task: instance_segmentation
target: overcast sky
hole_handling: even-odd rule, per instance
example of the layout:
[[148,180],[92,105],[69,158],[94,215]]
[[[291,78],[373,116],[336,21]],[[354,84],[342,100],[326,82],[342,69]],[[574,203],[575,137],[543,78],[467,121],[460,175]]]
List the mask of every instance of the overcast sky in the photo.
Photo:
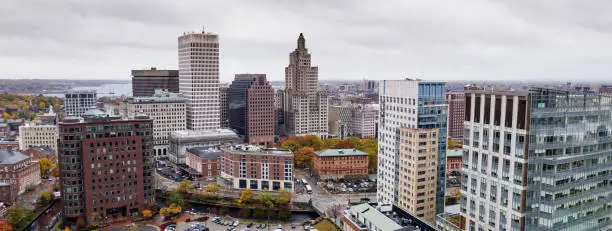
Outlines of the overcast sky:
[[177,69],[177,37],[186,31],[200,31],[203,26],[220,37],[220,69],[222,82],[230,81],[235,73],[266,73],[271,80],[283,80],[289,52],[295,49],[298,33],[303,32],[306,38],[306,45],[312,55],[312,63],[320,68],[319,79],[397,79],[408,77],[442,80],[612,80],[612,0],[577,1],[573,0],[537,1],[482,1],[478,0],[462,1],[357,1],[353,0],[315,1],[213,1],[205,0],[183,1],[153,0],[131,1],[85,0],[3,0],[0,6],[0,78],[53,78],[130,79],[130,69],[144,69],[152,66],[169,69]]

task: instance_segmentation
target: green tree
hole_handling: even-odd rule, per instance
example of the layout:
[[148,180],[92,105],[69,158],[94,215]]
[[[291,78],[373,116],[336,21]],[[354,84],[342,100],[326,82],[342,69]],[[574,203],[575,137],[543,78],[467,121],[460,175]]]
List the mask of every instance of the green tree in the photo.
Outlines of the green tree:
[[270,193],[269,192],[269,191],[266,187],[259,195],[259,201],[265,205],[268,209],[274,208],[274,200]]
[[209,193],[214,196],[217,197],[220,190],[220,189],[217,183],[216,182],[207,186],[205,189],[206,192]]
[[179,186],[177,187],[177,191],[183,193],[187,193],[193,191],[194,189],[193,183],[189,180],[188,179],[184,179],[184,180],[180,182]]
[[277,194],[276,197],[276,203],[279,205],[288,205],[291,200],[292,196],[291,193],[288,192],[282,189],[280,189]]
[[40,170],[42,178],[47,176],[47,171],[55,168],[55,166],[52,162],[52,161],[47,158],[43,158],[39,160],[38,161],[40,165]]
[[287,140],[281,143],[280,148],[292,151],[293,152],[297,150],[301,147],[300,146],[296,141],[292,140]]
[[19,204],[15,204],[8,209],[8,214],[10,222],[10,224],[14,227],[20,227],[24,225],[25,225],[25,223],[29,221],[33,214],[31,210],[27,210]]
[[309,165],[313,159],[314,155],[314,149],[310,147],[303,147],[294,152],[294,159],[296,163],[296,165],[304,167],[305,166]]
[[254,195],[251,189],[250,189],[247,188],[243,190],[240,197],[237,201],[237,203],[241,205],[245,205],[249,204],[253,201]]
[[168,200],[170,204],[175,204],[179,206],[183,206],[184,205],[184,201],[183,197],[180,193],[173,191],[169,191],[168,194]]
[[37,203],[41,204],[39,205],[44,205],[49,203],[50,201],[51,203],[51,193],[48,191],[43,191],[39,196],[37,200]]
[[328,148],[333,148],[342,140],[335,138],[328,138],[324,140],[325,147]]
[[449,139],[448,142],[448,149],[453,149],[457,148],[457,141],[452,139]]

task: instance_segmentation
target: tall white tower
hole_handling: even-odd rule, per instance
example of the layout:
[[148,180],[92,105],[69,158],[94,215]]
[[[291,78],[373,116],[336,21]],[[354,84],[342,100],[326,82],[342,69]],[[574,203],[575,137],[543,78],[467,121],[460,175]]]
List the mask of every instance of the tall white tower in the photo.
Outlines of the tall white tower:
[[201,33],[188,32],[178,38],[179,70],[179,90],[186,97],[187,109],[186,114],[187,128],[193,130],[207,130],[220,128],[219,72],[219,48],[218,35],[214,34],[208,33],[203,30]]

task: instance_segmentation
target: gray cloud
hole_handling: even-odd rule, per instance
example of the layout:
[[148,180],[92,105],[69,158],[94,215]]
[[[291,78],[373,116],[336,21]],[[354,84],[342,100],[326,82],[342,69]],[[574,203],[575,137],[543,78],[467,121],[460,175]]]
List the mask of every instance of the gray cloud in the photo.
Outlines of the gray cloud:
[[220,35],[221,43],[221,81],[230,81],[235,73],[267,73],[271,80],[282,80],[288,60],[288,53],[294,49],[297,34],[304,32],[315,65],[319,66],[321,79],[394,79],[412,76],[428,79],[453,80],[504,80],[509,79],[536,80],[611,80],[612,70],[608,67],[612,59],[612,18],[608,15],[612,8],[612,2],[601,0],[578,2],[572,0],[546,1],[506,1],[496,0],[444,1],[349,1],[288,1],[272,0],[250,1],[198,1],[130,0],[126,1],[80,0],[6,0],[0,10],[0,78],[30,77],[101,78],[128,79],[130,70],[156,66],[160,68],[177,68],[176,42],[179,35],[186,31],[206,29]]

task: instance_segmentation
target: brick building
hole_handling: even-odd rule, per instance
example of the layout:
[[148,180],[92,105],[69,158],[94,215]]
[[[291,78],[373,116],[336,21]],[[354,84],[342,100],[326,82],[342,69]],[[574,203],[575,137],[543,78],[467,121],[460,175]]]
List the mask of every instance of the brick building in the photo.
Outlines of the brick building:
[[0,151],[19,151],[20,149],[19,141],[12,138],[6,138],[1,140],[0,141]]
[[220,171],[220,160],[221,152],[217,148],[211,147],[196,147],[187,149],[185,156],[186,158],[186,163],[190,168],[194,169],[198,172],[201,173],[201,177],[205,179],[218,176]]
[[448,92],[444,95],[446,96],[446,101],[449,106],[448,125],[448,137],[451,139],[455,139],[459,142],[461,142],[463,137],[464,128],[463,127],[465,108],[465,97],[463,92]]
[[[1,182],[0,185],[0,202],[4,203],[8,203],[12,204],[17,199],[18,193],[18,187],[15,187],[15,185],[8,183]],[[0,216],[3,216],[1,211]]]
[[368,172],[368,157],[367,153],[354,149],[329,149],[315,152],[313,169],[318,178],[323,179],[339,179],[351,176],[356,177],[367,176]]
[[83,114],[83,118],[77,117],[70,117],[59,123],[60,140],[59,149],[60,182],[64,208],[64,217],[69,219],[82,218],[92,221],[107,217],[112,218],[117,217],[136,216],[140,215],[147,205],[155,205],[155,192],[153,140],[153,129],[152,120],[145,116],[137,116],[133,119],[121,119],[117,117],[111,117],[99,109],[92,109]]
[[51,148],[47,146],[43,146],[41,147],[33,147],[23,150],[23,154],[28,156],[36,160],[44,158],[50,159],[53,163],[57,163],[56,152],[56,151]]
[[461,172],[462,164],[462,156],[463,154],[462,149],[455,149],[451,150],[447,150],[447,164],[446,173],[449,174],[454,171],[457,172]]
[[233,188],[240,189],[248,188],[254,190],[262,190],[266,188],[272,191],[276,191],[282,189],[289,192],[293,192],[293,166],[294,160],[291,151],[272,148],[260,148],[255,146],[237,145],[232,146],[226,146],[221,148],[221,175],[222,179],[233,185]]
[[25,192],[27,186],[32,185],[36,185],[40,184],[41,180],[40,175],[40,167],[39,163],[31,160],[31,158],[19,152],[0,151],[0,182],[6,183],[14,185],[17,189],[19,194]]
[[274,90],[267,80],[265,74],[237,74],[229,89],[228,94],[229,95],[228,110],[229,126],[240,134],[244,136],[246,142],[253,144],[265,144],[274,142],[275,122]]

